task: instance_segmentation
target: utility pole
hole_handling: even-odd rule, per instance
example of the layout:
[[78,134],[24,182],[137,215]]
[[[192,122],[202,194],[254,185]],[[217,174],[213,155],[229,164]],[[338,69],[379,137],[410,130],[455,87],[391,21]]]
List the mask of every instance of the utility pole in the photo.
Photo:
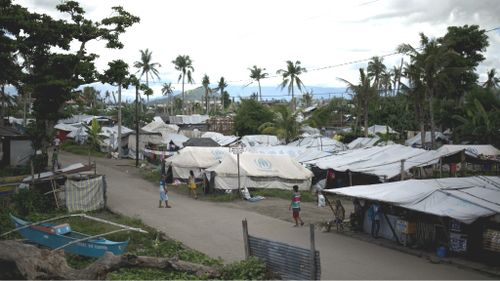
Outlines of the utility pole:
[[139,167],[139,129],[138,110],[138,106],[139,88],[139,82],[136,86],[136,94],[135,107],[136,125],[136,167]]

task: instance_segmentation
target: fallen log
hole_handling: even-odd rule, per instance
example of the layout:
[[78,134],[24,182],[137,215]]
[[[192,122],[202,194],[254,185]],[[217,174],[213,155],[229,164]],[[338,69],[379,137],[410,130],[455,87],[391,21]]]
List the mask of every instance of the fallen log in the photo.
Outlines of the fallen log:
[[107,274],[120,268],[156,268],[168,271],[178,271],[191,273],[201,278],[216,278],[220,276],[219,271],[215,268],[189,262],[179,260],[176,258],[167,258],[143,256],[137,256],[126,254],[120,256],[116,256],[109,252],[90,265],[83,269],[74,269],[67,265],[63,250],[53,252],[47,249],[41,249],[33,245],[25,244],[19,241],[11,240],[0,241],[0,261],[14,263],[21,275],[28,280],[41,279],[91,280],[99,280],[106,279]]

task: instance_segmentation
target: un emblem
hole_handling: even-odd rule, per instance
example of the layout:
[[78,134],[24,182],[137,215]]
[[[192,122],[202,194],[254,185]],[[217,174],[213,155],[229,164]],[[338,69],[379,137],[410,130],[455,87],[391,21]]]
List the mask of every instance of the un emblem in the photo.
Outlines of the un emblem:
[[258,167],[261,167],[259,168],[267,170],[271,169],[271,165],[270,161],[269,161],[265,159],[260,158],[256,160],[255,160]]

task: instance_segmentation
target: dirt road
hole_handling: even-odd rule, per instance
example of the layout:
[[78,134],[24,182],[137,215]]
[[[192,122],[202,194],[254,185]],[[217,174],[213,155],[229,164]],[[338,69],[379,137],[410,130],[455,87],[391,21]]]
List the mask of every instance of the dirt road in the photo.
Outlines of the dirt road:
[[[96,158],[97,172],[106,175],[108,186],[108,206],[112,211],[129,216],[139,218],[145,223],[163,232],[170,237],[180,241],[189,247],[196,249],[213,257],[220,257],[227,262],[241,260],[244,256],[241,222],[245,217],[248,221],[249,234],[309,248],[309,234],[308,227],[293,228],[290,222],[268,216],[243,208],[235,207],[233,203],[219,203],[196,200],[170,192],[171,209],[158,208],[159,191],[157,186],[138,177],[138,173],[131,160],[116,160]],[[333,233],[323,233],[316,230],[316,246],[321,255],[322,279],[483,279],[488,277],[478,273],[443,264],[433,264],[423,259],[366,242]],[[87,157],[74,155],[63,152],[59,157],[63,164],[88,161]],[[283,203],[285,209],[287,204],[285,200],[276,200],[277,204]]]

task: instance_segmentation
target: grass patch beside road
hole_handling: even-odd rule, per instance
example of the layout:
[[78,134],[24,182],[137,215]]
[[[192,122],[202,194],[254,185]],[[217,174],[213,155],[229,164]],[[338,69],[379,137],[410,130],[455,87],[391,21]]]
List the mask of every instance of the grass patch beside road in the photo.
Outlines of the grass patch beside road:
[[88,145],[84,144],[85,145],[80,145],[71,140],[67,139],[69,140],[66,140],[61,144],[60,149],[74,154],[88,156],[90,152],[90,157],[103,157],[103,158],[107,156],[107,153],[95,150],[94,148],[90,148]]

